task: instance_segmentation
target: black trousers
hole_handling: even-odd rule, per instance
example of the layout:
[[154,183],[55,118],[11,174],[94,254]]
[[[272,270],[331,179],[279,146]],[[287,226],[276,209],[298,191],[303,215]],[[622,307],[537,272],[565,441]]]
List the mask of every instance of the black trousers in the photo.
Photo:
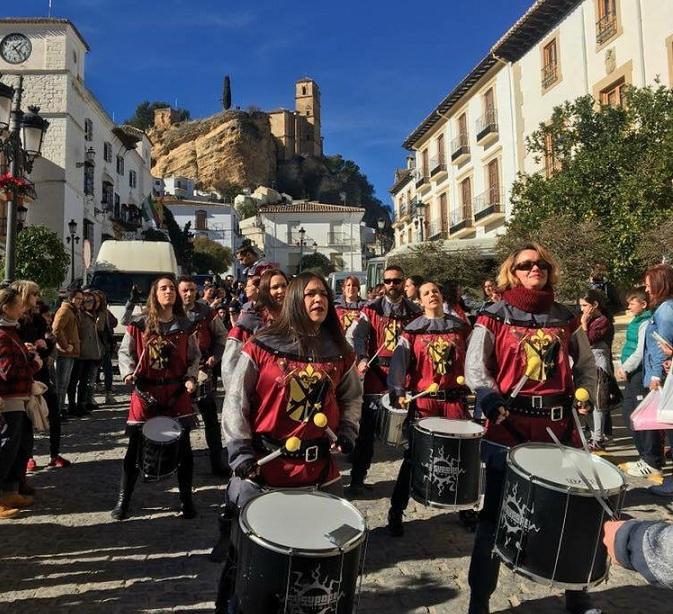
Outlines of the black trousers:
[[49,434],[50,450],[50,455],[52,459],[60,454],[61,434],[62,429],[61,424],[61,415],[58,400],[58,396],[55,390],[50,386],[44,396],[46,402],[48,407]]
[[203,421],[207,445],[210,452],[211,462],[221,464],[223,451],[221,435],[221,427],[218,419],[216,402],[213,395],[210,394],[196,402]]
[[374,443],[377,425],[379,417],[381,394],[364,394],[363,401],[359,432],[358,436],[352,456],[353,460],[351,474],[351,484],[362,484],[364,481],[371,464],[374,452]]
[[32,456],[33,442],[33,426],[25,411],[10,411],[2,413],[8,429],[5,434],[7,438],[4,444],[0,449],[0,489],[9,492],[15,492],[18,488],[20,483],[24,480],[27,460]]

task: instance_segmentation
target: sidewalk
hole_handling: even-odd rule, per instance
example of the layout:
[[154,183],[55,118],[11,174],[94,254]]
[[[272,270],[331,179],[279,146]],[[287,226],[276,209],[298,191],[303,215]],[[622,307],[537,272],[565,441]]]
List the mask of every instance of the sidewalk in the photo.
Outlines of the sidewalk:
[[[196,501],[199,514],[194,521],[179,520],[171,508],[177,508],[177,487],[174,480],[138,485],[132,503],[133,517],[122,523],[114,522],[108,514],[115,502],[124,447],[125,405],[95,411],[90,418],[69,421],[64,427],[63,455],[76,463],[69,469],[38,471],[30,481],[38,490],[34,507],[14,520],[0,522],[0,610],[19,613],[74,612],[78,614],[127,612],[212,611],[219,568],[207,559],[216,531],[216,518],[223,488],[210,474],[202,429],[194,434]],[[458,524],[456,515],[420,506],[412,501],[408,509],[403,539],[390,539],[385,528],[388,500],[399,468],[400,451],[379,446],[370,479],[375,488],[366,499],[354,502],[367,518],[371,530],[359,612],[365,614],[432,613],[465,613],[468,599],[467,572],[473,536]],[[670,612],[673,593],[647,586],[637,575],[614,567],[609,581],[594,590],[597,605],[609,614],[654,614]],[[492,603],[492,611],[522,614],[563,613],[560,592],[525,580],[502,567],[499,586]],[[649,482],[633,479],[626,500],[626,510],[636,518],[673,518],[673,506],[650,496],[645,489]],[[615,445],[608,455],[611,460],[631,454],[623,428],[617,427]],[[37,461],[44,467],[47,442],[43,436],[36,443]]]

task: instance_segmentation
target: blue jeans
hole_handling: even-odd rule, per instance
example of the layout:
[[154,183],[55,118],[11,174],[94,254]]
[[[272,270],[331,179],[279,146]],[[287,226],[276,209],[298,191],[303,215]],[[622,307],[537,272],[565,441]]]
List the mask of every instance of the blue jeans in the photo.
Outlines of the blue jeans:
[[76,358],[72,357],[58,356],[55,362],[55,375],[58,400],[58,404],[62,412],[64,411],[67,392]]

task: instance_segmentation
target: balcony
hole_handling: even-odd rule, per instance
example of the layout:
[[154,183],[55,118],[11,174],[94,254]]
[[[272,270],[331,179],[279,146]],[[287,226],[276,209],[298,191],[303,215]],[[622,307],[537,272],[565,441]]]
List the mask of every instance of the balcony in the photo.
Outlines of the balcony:
[[461,134],[452,140],[451,155],[451,161],[456,164],[459,164],[469,159],[470,154],[469,141],[467,134]]
[[596,22],[596,42],[599,46],[614,36],[617,32],[617,17],[615,12],[609,12]]
[[488,109],[476,122],[476,133],[477,143],[483,146],[486,146],[498,139],[498,132],[497,113],[495,109]]
[[448,232],[447,221],[440,218],[437,218],[430,221],[427,226],[427,240],[439,240],[448,238]]
[[349,234],[345,232],[339,231],[330,231],[328,236],[329,246],[346,246],[351,245],[352,241],[356,239]]
[[460,238],[472,235],[475,233],[471,207],[468,205],[463,205],[463,206],[451,212],[449,231],[451,238]]
[[554,62],[546,65],[542,67],[541,72],[541,80],[542,88],[545,89],[549,87],[553,84],[558,80],[558,64]]
[[416,174],[415,188],[420,192],[425,192],[430,189],[429,177],[429,172],[425,169],[417,169]]
[[447,177],[448,173],[445,157],[443,155],[430,159],[430,178],[438,182]]
[[476,225],[485,225],[500,219],[504,218],[505,210],[502,193],[497,190],[488,190],[477,196],[473,201],[474,217]]

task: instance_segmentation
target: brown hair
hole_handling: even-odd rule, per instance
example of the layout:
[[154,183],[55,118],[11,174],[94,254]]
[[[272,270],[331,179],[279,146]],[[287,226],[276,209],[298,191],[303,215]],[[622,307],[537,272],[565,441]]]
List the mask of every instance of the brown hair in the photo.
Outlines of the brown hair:
[[38,284],[33,281],[29,280],[16,280],[11,283],[10,287],[15,290],[19,293],[24,304],[27,305],[29,296],[33,294],[39,295],[40,289]]
[[6,287],[1,289],[0,290],[0,317],[4,317],[4,307],[12,305],[17,301],[21,301],[21,295],[19,291],[15,288],[11,287]]
[[535,242],[531,242],[514,251],[505,259],[500,268],[497,277],[497,285],[499,289],[504,290],[520,285],[520,282],[515,274],[514,269],[518,255],[522,252],[528,250],[536,251],[541,259],[545,260],[549,265],[547,283],[545,288],[553,288],[558,281],[559,275],[559,266],[555,257],[543,246]]
[[280,305],[277,304],[271,296],[270,292],[271,286],[271,281],[274,276],[282,276],[289,285],[289,281],[287,275],[282,271],[278,269],[266,269],[259,279],[259,290],[256,302],[255,303],[255,309],[259,314],[265,308],[271,312],[278,313],[280,309]]
[[651,307],[656,307],[668,298],[673,298],[673,266],[666,264],[658,264],[647,269],[645,276],[646,280],[649,280],[649,284],[650,290],[649,295]]
[[173,314],[175,316],[185,317],[184,309],[181,297],[177,290],[177,285],[174,276],[170,275],[162,275],[154,280],[150,288],[146,305],[146,323],[145,338],[152,334],[159,334],[160,330],[159,319],[160,306],[157,297],[157,292],[159,284],[162,280],[170,280],[174,287],[176,298],[172,308]]
[[360,288],[361,284],[359,278],[354,275],[350,275],[345,278],[344,279],[343,283],[345,286],[346,282],[350,281],[354,284],[359,288]]
[[321,275],[311,272],[301,272],[289,283],[285,299],[279,316],[268,328],[264,330],[264,334],[276,335],[282,337],[297,337],[301,349],[305,352],[307,348],[305,340],[316,334],[307,315],[304,303],[304,290],[311,280],[317,280],[322,284],[327,294],[327,315],[325,321],[321,324],[321,329],[326,330],[342,352],[347,355],[352,355],[352,350],[346,340],[342,330],[334,304],[334,298],[328,284]]

